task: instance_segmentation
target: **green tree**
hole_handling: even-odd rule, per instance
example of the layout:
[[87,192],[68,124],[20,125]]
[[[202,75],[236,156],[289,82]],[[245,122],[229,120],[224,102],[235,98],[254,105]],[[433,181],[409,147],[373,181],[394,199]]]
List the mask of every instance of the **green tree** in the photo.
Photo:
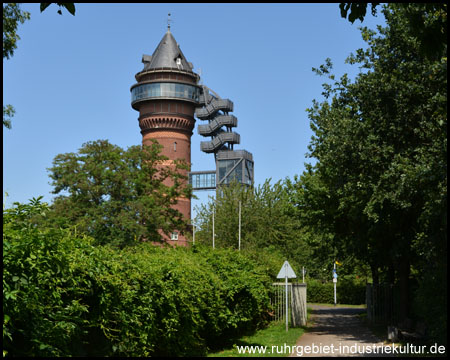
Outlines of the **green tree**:
[[[366,50],[360,49],[347,59],[350,64],[360,64],[361,71],[353,84],[345,74],[339,81],[330,72],[332,67],[331,60],[315,71],[330,78],[334,83],[324,85],[325,102],[314,102],[309,114],[315,135],[309,147],[311,157],[318,158],[313,171],[319,178],[315,185],[306,183],[305,191],[316,191],[310,196],[304,196],[305,206],[318,225],[325,225],[334,234],[333,245],[371,265],[374,282],[380,276],[389,281],[398,280],[401,289],[402,317],[406,317],[411,303],[409,281],[411,274],[422,274],[419,283],[426,274],[434,274],[431,287],[441,293],[446,287],[446,248],[447,120],[447,57],[443,49],[437,58],[425,56],[420,49],[420,42],[410,28],[405,7],[393,4],[383,8],[387,27],[378,29],[380,34],[366,28],[362,28],[362,36],[369,46]],[[436,301],[436,308],[445,313],[446,297]],[[424,17],[433,18],[436,14],[430,10]],[[431,263],[424,259],[434,259]]]
[[202,205],[196,218],[198,225],[198,232],[196,232],[196,241],[212,246],[212,217],[214,212],[215,247],[225,247],[237,249],[239,242],[239,201],[241,204],[241,250],[253,252],[266,248],[281,254],[293,263],[304,266],[309,258],[309,248],[306,244],[304,237],[308,236],[299,226],[298,219],[294,216],[295,209],[290,199],[287,190],[286,181],[281,181],[271,184],[269,179],[262,184],[253,188],[237,183],[221,187],[216,194],[216,199],[206,204]]
[[160,154],[161,146],[156,141],[150,146],[132,146],[127,151],[104,140],[85,143],[78,153],[57,154],[53,162],[53,167],[49,168],[54,194],[59,194],[52,205],[53,213],[51,219],[60,225],[72,224],[77,226],[77,230],[93,237],[100,244],[111,244],[122,246],[144,239],[154,241],[161,241],[160,229],[167,235],[175,229],[183,231],[187,229],[186,221],[180,212],[173,208],[179,197],[191,197],[191,188],[186,183],[187,177],[181,173],[189,169],[187,165],[175,160],[173,168],[161,164],[168,159]]
[[[406,24],[408,30],[419,42],[419,49],[422,54],[431,59],[438,59],[447,46],[447,3],[443,2],[431,2],[427,3],[400,3],[395,6],[402,7],[403,15],[407,21]],[[362,23],[366,14],[368,3],[340,3],[341,17],[346,18],[352,23],[358,18]],[[376,7],[381,3],[371,3],[371,9],[372,15],[376,15],[377,10]]]
[[17,47],[17,43],[20,37],[17,33],[17,29],[20,22],[22,25],[25,21],[30,19],[30,13],[25,11],[20,10],[20,5],[16,3],[8,3],[3,5],[3,59],[8,59],[14,55],[14,51]]

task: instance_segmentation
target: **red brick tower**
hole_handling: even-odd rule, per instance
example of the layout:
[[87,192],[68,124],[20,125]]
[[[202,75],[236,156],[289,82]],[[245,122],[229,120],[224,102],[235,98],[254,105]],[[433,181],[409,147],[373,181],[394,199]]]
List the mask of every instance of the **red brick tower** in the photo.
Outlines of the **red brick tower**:
[[[184,159],[189,165],[191,161],[191,136],[195,123],[194,114],[196,106],[198,106],[201,89],[197,84],[200,77],[192,71],[193,65],[187,61],[169,28],[151,57],[143,54],[144,69],[135,75],[137,82],[131,88],[131,106],[139,112],[139,124],[141,131],[143,144],[151,143],[150,139],[155,139],[163,146],[162,154],[168,157],[167,166],[171,166],[174,159]],[[187,198],[179,198],[175,208],[183,214],[186,220],[191,220],[191,201]],[[187,240],[184,234],[176,231],[169,238],[165,238],[169,244],[187,245]]]

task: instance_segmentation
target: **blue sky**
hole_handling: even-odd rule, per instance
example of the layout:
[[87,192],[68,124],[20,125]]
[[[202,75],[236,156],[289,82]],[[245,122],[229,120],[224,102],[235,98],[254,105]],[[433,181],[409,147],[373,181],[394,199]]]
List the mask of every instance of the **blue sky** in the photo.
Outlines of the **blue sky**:
[[[245,149],[253,154],[255,165],[255,185],[261,184],[270,177],[273,182],[302,173],[305,162],[312,162],[305,157],[312,134],[306,110],[314,99],[321,100],[322,84],[326,79],[315,75],[310,69],[320,66],[328,56],[332,59],[337,76],[348,73],[352,79],[359,71],[358,67],[344,64],[345,58],[357,49],[365,46],[358,29],[360,22],[351,23],[340,17],[339,4],[140,4],[76,4],[76,15],[72,16],[65,9],[62,16],[57,14],[58,6],[52,5],[41,14],[38,4],[22,4],[22,9],[31,12],[31,19],[18,27],[21,39],[12,59],[3,61],[3,102],[14,106],[17,112],[12,120],[12,130],[3,130],[3,190],[7,192],[6,206],[42,195],[48,203],[53,197],[47,170],[57,154],[76,151],[87,141],[105,139],[124,148],[141,143],[136,111],[130,107],[130,88],[135,82],[134,75],[143,69],[142,54],[152,54],[167,29],[167,14],[171,12],[171,30],[188,61],[193,63],[195,72],[201,71],[202,82],[221,96],[234,102],[234,114],[238,119],[237,131],[241,136],[241,144],[234,149]],[[194,129],[191,158],[193,171],[211,170],[215,168],[213,155],[200,152],[200,141],[205,140]],[[380,13],[376,18],[368,14],[363,25],[374,29],[376,24],[384,24],[384,18]],[[214,192],[195,192],[199,199],[192,201],[193,208],[211,196]]]

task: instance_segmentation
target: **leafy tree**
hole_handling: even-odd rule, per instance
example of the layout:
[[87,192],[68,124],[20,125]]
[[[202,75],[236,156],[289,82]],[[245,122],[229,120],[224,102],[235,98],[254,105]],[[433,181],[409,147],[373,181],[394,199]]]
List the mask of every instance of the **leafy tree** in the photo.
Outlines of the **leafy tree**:
[[[361,29],[363,38],[370,46],[367,50],[360,49],[347,59],[350,64],[360,64],[361,71],[353,84],[345,74],[339,81],[330,73],[332,66],[330,59],[315,72],[327,76],[335,83],[324,85],[325,102],[319,104],[316,100],[308,111],[315,135],[309,147],[310,156],[319,160],[312,171],[318,178],[313,182],[305,182],[303,201],[302,206],[308,209],[311,220],[315,220],[318,226],[325,224],[333,235],[334,246],[370,264],[375,282],[379,275],[388,280],[398,280],[401,292],[402,317],[407,317],[411,300],[408,296],[411,270],[420,269],[435,275],[431,286],[436,290],[446,288],[446,201],[447,123],[446,104],[447,60],[443,50],[435,61],[420,51],[420,42],[409,27],[406,7],[394,4],[382,8],[388,27],[378,28],[379,34],[366,28]],[[440,298],[435,305],[445,313],[445,299]],[[432,19],[436,14],[432,11],[423,15]],[[434,259],[434,263],[425,263],[423,259]]]
[[[431,59],[438,60],[442,52],[447,46],[447,3],[443,2],[432,2],[428,3],[400,3],[395,6],[402,7],[403,15],[407,21],[408,30],[419,42],[419,49],[422,54]],[[368,3],[340,3],[341,17],[346,18],[352,23],[358,18],[362,23],[366,14]],[[377,10],[376,7],[381,3],[371,3],[371,9],[372,15],[376,15]]]
[[23,24],[25,21],[30,19],[30,13],[25,11],[20,10],[19,4],[15,3],[8,3],[3,5],[3,59],[8,59],[14,55],[14,51],[17,47],[17,41],[20,40],[20,36],[17,34],[17,30],[19,23]]
[[57,154],[53,162],[53,167],[49,168],[54,194],[61,194],[54,200],[52,220],[61,225],[74,224],[78,230],[95,238],[99,244],[111,244],[122,246],[144,240],[161,241],[161,232],[168,234],[175,229],[182,231],[187,229],[186,221],[180,212],[173,208],[179,198],[191,196],[191,188],[185,185],[187,177],[181,173],[189,168],[180,161],[175,161],[173,167],[161,165],[167,158],[160,155],[161,145],[154,141],[151,146],[132,146],[127,151],[104,140],[85,143],[78,153]]
[[239,241],[239,202],[241,202],[241,250],[250,252],[259,251],[264,248],[270,249],[270,251],[279,253],[294,264],[301,266],[306,266],[310,253],[305,241],[307,234],[302,231],[294,214],[295,210],[290,200],[285,183],[280,181],[272,185],[268,179],[263,184],[254,188],[236,183],[221,187],[216,194],[216,199],[201,207],[196,218],[199,227],[196,233],[196,241],[212,246],[212,217],[214,211],[214,218],[215,246],[237,249]]

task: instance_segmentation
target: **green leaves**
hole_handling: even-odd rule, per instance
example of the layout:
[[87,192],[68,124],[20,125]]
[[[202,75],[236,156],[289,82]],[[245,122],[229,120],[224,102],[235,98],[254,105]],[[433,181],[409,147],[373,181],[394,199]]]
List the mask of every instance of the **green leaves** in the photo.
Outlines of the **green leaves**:
[[161,146],[155,142],[149,147],[134,146],[124,150],[104,140],[85,143],[77,153],[58,154],[53,161],[53,167],[49,169],[55,194],[62,194],[55,199],[50,217],[59,224],[76,224],[78,230],[95,238],[98,244],[110,244],[121,247],[133,244],[143,239],[157,241],[161,239],[159,228],[167,234],[175,229],[182,230],[187,228],[186,222],[181,213],[173,208],[179,198],[193,196],[187,184],[187,177],[181,173],[187,169],[186,164],[178,161],[171,168],[159,165],[168,158],[160,155]]
[[11,124],[11,119],[14,115],[15,114],[15,110],[13,106],[11,105],[5,105],[7,106],[3,106],[3,126],[9,129],[11,129],[12,125]]
[[185,248],[166,249],[154,247],[146,243],[120,250],[107,246],[93,246],[93,239],[74,236],[71,230],[54,229],[48,225],[35,226],[34,216],[49,209],[36,198],[32,204],[16,204],[14,208],[4,210],[3,273],[3,333],[4,353],[13,356],[181,356],[205,355],[207,350],[224,340],[238,338],[245,330],[253,330],[264,323],[269,307],[269,293],[270,279],[262,268],[241,254],[231,250],[210,249],[196,246],[195,251]]
[[[61,8],[62,7],[66,8],[69,12],[70,14],[75,15],[75,7],[74,3],[54,3],[57,5]],[[40,12],[43,12],[48,6],[52,4],[53,3],[40,3]],[[58,14],[62,15],[62,12],[60,8],[57,12],[58,12]]]
[[27,19],[28,21],[30,17],[30,13],[26,12],[20,10],[20,4],[15,3],[3,4],[3,57],[8,59],[14,55],[14,51],[17,47],[17,41],[21,39],[17,33],[18,24],[20,23],[23,24]]
[[[338,253],[350,255],[370,265],[375,283],[379,279],[390,282],[397,281],[401,284],[402,303],[408,304],[408,283],[411,271],[419,281],[430,273],[433,280],[418,291],[422,296],[433,288],[437,292],[446,288],[446,242],[446,221],[436,220],[446,218],[447,150],[446,128],[447,122],[446,98],[447,94],[446,41],[437,35],[439,45],[434,47],[434,56],[424,51],[423,42],[428,26],[445,33],[442,27],[446,22],[446,4],[393,4],[382,7],[387,26],[374,31],[363,28],[361,33],[369,48],[359,49],[346,60],[352,64],[359,64],[364,70],[351,84],[344,76],[339,82],[331,78],[329,58],[316,73],[325,74],[335,83],[325,84],[324,103],[313,102],[313,106],[308,110],[312,128],[315,134],[309,146],[310,156],[317,159],[316,165],[303,175],[299,202],[305,210],[304,218],[320,232],[324,228],[333,235],[331,244]],[[344,15],[350,8],[350,4],[340,4]],[[436,306],[441,311],[447,307],[442,299]],[[430,322],[430,326],[436,329],[441,325]],[[423,309],[415,315],[421,316]]]

